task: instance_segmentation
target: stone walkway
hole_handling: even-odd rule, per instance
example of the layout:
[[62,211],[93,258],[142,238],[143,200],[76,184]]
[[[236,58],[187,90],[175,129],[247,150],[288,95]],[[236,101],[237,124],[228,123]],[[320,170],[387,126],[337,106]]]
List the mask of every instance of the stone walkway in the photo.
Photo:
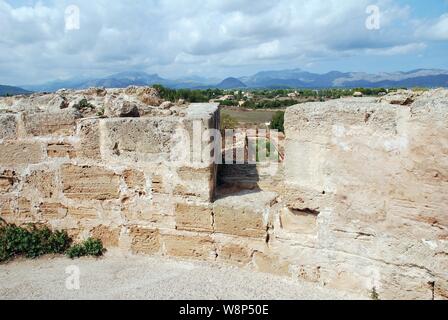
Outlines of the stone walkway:
[[[358,298],[336,291],[317,287],[311,284],[296,282],[285,278],[238,269],[225,265],[200,262],[189,262],[157,257],[127,257],[112,256],[100,259],[84,258],[77,260],[70,260],[64,257],[46,257],[35,260],[26,260],[22,259],[0,266],[0,299],[182,299],[264,299],[353,299]],[[76,273],[78,269],[80,273],[79,282],[79,290],[68,290],[66,286],[76,287]]]

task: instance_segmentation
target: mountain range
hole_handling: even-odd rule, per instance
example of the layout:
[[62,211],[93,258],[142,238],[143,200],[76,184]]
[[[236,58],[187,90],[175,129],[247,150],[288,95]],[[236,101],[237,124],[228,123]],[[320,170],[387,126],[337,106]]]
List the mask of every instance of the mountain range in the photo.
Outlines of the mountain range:
[[90,87],[123,88],[133,85],[138,86],[147,86],[158,84],[175,89],[185,88],[190,89],[204,89],[211,88],[228,89],[251,88],[265,88],[269,89],[282,88],[349,88],[364,87],[368,88],[377,87],[448,87],[448,71],[435,69],[419,69],[406,72],[398,72],[373,74],[358,72],[345,72],[333,71],[322,74],[308,72],[300,69],[293,69],[289,70],[267,71],[259,72],[251,76],[237,78],[233,76],[220,81],[216,79],[206,78],[198,76],[186,77],[174,80],[163,78],[156,74],[150,74],[139,71],[124,72],[101,78],[78,78],[54,81],[38,85],[24,85],[20,87],[26,90],[38,92],[42,91],[51,92],[64,88],[69,89],[85,89]]
[[0,85],[0,96],[15,95],[23,94],[27,94],[31,93],[31,92],[18,87]]

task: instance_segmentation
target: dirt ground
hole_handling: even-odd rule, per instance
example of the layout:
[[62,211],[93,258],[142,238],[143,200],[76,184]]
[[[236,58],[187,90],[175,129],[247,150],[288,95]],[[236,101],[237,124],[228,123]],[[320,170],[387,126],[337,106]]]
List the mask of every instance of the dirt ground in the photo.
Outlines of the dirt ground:
[[[228,114],[239,122],[243,123],[264,124],[272,121],[272,118],[277,111],[265,110],[248,110],[232,108],[224,108],[221,110],[221,114]],[[279,109],[278,111],[284,111]]]
[[72,260],[62,257],[45,257],[35,260],[20,259],[0,266],[0,299],[125,299],[174,299],[187,300],[198,299],[205,300],[216,299],[221,300],[248,299],[299,299],[303,300],[330,299],[356,299],[357,297],[306,283],[296,282],[285,278],[243,270],[226,265],[201,262],[182,261],[168,258],[127,256],[110,256],[101,259],[87,258]]

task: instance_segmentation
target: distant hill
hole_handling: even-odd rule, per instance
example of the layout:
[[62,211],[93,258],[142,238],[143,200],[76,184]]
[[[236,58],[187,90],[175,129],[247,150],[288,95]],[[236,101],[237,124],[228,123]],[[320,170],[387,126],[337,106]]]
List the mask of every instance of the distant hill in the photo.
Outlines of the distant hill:
[[173,80],[163,78],[156,74],[149,74],[139,71],[124,72],[101,78],[94,79],[84,78],[77,78],[60,81],[55,81],[39,85],[27,86],[20,87],[32,91],[45,91],[52,92],[63,88],[72,89],[83,89],[91,87],[122,88],[130,86],[149,86],[158,84],[175,89],[185,88],[190,89],[203,89],[214,88],[225,89],[258,88],[276,89],[283,88],[344,88],[365,87],[369,88],[378,87],[448,87],[448,71],[433,69],[420,69],[404,72],[371,74],[358,72],[345,72],[333,71],[322,74],[313,73],[299,69],[292,69],[288,70],[268,71],[259,72],[251,76],[238,78],[230,77],[221,81],[195,76],[185,77]]
[[25,94],[29,94],[32,92],[23,89],[19,87],[10,86],[0,85],[0,96],[15,95]]
[[222,82],[217,85],[216,84],[216,88],[223,89],[232,89],[243,88],[247,87],[247,85],[238,79],[230,77],[225,79]]
[[250,77],[240,79],[250,87],[259,88],[276,88],[280,87],[291,88],[324,88],[339,87],[343,88],[364,87],[413,87],[417,86],[426,87],[448,87],[448,71],[443,70],[425,69],[420,69],[407,72],[383,73],[378,74],[358,73],[344,73],[337,71],[321,74],[310,73],[299,69],[275,71],[268,71],[260,72]]
[[162,78],[155,74],[148,74],[144,72],[135,72],[132,71],[128,72],[124,72],[101,78],[96,79],[80,78],[69,79],[67,80],[55,81],[39,85],[25,85],[24,88],[35,91],[47,91],[52,92],[61,89],[86,89],[92,87],[121,88],[125,88],[132,85],[137,86],[150,86],[156,84],[171,85],[170,81]]

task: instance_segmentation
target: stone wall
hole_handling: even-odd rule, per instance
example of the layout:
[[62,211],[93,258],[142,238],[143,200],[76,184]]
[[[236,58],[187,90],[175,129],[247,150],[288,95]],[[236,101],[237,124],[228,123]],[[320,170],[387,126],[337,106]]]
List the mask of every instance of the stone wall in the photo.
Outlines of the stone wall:
[[200,139],[207,129],[219,128],[219,109],[215,104],[177,105],[162,101],[151,88],[130,88],[126,89],[94,89],[0,99],[0,216],[7,221],[21,224],[30,222],[46,224],[55,229],[65,229],[77,239],[93,236],[101,239],[109,250],[224,262],[247,268],[350,291],[369,297],[375,290],[381,299],[391,298],[448,299],[448,91],[440,90],[412,96],[408,93],[386,96],[379,101],[370,98],[344,99],[321,103],[308,103],[289,108],[286,114],[285,163],[280,163],[272,172],[260,165],[221,168],[225,175],[224,182],[239,185],[223,194],[215,193],[217,166],[201,157],[193,164],[172,157],[180,154],[197,155],[187,135],[195,139],[194,128],[200,124],[199,143],[204,149],[213,139]]
[[[191,145],[182,136],[176,138],[177,130],[183,130],[188,133],[195,123],[199,123],[201,133],[218,127],[219,115],[217,104],[177,105],[160,100],[153,88],[130,88],[124,89],[72,91],[62,90],[54,94],[37,94],[29,96],[0,98],[0,208],[1,218],[8,222],[20,224],[31,223],[46,224],[55,229],[65,229],[78,240],[91,236],[100,238],[108,249],[118,248],[122,250],[136,253],[185,254],[202,238],[198,236],[197,231],[211,233],[212,225],[211,203],[214,195],[216,168],[214,164],[201,159],[193,164],[189,162],[173,160],[173,155],[191,154]],[[208,248],[201,249],[203,255],[214,255],[213,241]]]
[[388,96],[378,101],[369,98],[337,100],[325,103],[312,103],[295,106],[288,110],[286,116],[286,157],[285,174],[287,205],[280,215],[283,235],[278,235],[278,247],[283,251],[288,242],[288,259],[299,266],[299,277],[341,288],[375,288],[381,298],[448,298],[448,90],[439,90],[418,94],[404,93]]

